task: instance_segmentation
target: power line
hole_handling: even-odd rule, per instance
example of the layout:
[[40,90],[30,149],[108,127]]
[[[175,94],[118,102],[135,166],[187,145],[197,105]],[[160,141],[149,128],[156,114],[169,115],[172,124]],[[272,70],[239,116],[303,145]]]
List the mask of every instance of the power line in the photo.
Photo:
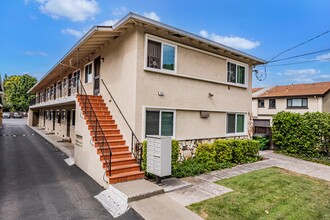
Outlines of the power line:
[[268,63],[281,55],[287,52],[296,48],[305,44],[318,38],[330,32],[330,30],[327,30],[327,31],[312,38],[297,45],[295,45],[295,46],[283,51],[272,58],[266,63]]
[[271,65],[267,65],[267,67],[283,66],[292,65],[306,63],[321,61],[325,61],[329,60],[330,62],[330,58],[325,58],[323,59],[315,59],[307,61],[295,62],[291,63],[279,64]]
[[273,60],[268,62],[268,63],[272,63],[286,60],[300,57],[311,55],[324,52],[330,51],[330,48],[326,49],[313,52],[311,52],[299,55],[289,57],[281,59]]

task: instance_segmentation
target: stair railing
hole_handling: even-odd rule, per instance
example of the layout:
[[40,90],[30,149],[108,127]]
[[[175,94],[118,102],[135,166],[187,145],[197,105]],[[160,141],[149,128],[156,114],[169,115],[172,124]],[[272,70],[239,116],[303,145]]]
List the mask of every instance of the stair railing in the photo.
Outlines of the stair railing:
[[[83,106],[81,106],[85,109],[83,110],[84,114],[91,123],[95,139],[94,140],[95,147],[97,143],[100,148],[103,159],[105,161],[106,167],[106,171],[109,171],[109,175],[111,176],[111,162],[112,152],[109,144],[103,131],[99,121],[86,91],[80,79],[79,82],[80,87],[77,88],[78,94],[80,94],[83,101]],[[108,156],[105,151],[109,151],[110,153]],[[104,180],[107,182],[109,181]]]
[[140,171],[142,171],[142,151],[143,149],[142,144],[137,137],[127,120],[121,110],[114,98],[110,92],[108,88],[104,82],[103,79],[101,79],[102,83],[110,96],[110,103],[112,100],[114,104],[124,120],[131,133],[131,151],[135,158],[139,164],[140,168]]

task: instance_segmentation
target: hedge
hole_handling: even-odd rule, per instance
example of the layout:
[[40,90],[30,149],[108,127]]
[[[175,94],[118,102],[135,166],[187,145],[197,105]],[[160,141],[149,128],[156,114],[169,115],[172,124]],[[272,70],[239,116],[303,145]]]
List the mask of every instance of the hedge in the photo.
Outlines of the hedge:
[[280,112],[274,116],[273,119],[272,131],[274,144],[282,151],[286,153],[299,155],[307,157],[318,157],[324,155],[329,155],[330,149],[330,113],[322,113],[318,112],[312,113],[308,112],[304,114],[295,113],[287,112]]

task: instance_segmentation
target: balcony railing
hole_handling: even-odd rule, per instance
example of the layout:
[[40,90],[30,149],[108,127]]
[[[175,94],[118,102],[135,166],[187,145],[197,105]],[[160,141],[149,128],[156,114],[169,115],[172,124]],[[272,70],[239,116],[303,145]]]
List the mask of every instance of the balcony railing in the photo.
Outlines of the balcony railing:
[[43,92],[36,93],[36,97],[31,100],[30,102],[30,106],[31,106],[44,103],[62,98],[69,97],[73,95],[78,92],[80,85],[78,81],[79,80],[74,77],[72,79],[64,81],[62,81],[56,84],[56,85],[42,91]]

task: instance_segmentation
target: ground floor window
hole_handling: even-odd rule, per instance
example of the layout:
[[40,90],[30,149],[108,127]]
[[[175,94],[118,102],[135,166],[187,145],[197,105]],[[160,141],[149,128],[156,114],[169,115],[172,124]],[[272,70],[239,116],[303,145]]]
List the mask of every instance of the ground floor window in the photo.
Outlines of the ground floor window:
[[245,131],[245,114],[239,113],[228,113],[227,116],[227,134],[244,133]]
[[155,135],[170,136],[174,136],[174,129],[175,111],[161,110],[147,110],[146,113],[146,130],[145,135]]
[[56,116],[57,122],[57,123],[61,123],[61,117],[60,110],[57,110]]
[[62,110],[62,121],[65,121],[66,119],[66,110]]

